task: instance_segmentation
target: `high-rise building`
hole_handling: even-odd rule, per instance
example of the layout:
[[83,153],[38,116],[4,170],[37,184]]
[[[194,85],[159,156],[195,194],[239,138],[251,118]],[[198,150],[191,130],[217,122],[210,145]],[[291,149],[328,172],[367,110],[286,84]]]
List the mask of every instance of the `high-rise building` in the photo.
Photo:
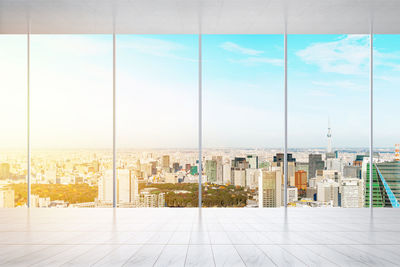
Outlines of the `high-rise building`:
[[309,168],[308,179],[316,177],[316,171],[319,170],[323,170],[325,166],[325,164],[323,160],[322,159],[322,155],[320,154],[309,154]]
[[230,164],[223,164],[223,183],[226,184],[231,184],[232,182],[232,178],[231,180],[232,174],[232,169]]
[[247,161],[249,164],[249,168],[252,169],[257,169],[259,168],[259,164],[258,157],[257,155],[247,155]]
[[162,169],[167,172],[170,172],[170,156],[168,155],[163,155],[162,158]]
[[0,166],[0,179],[6,179],[10,178],[10,165],[7,163],[1,163]]
[[254,169],[250,168],[245,170],[246,174],[246,186],[251,189],[255,189],[258,185],[259,177],[261,174],[259,169]]
[[297,187],[292,186],[288,186],[290,187],[287,187],[287,194],[288,200],[287,198],[288,203],[293,203],[298,201],[298,191]]
[[[133,172],[127,169],[117,169],[117,200],[119,204],[135,203],[138,196],[138,182],[137,178],[133,173]],[[100,179],[98,183],[98,201],[101,203],[111,204],[113,201],[113,170],[106,170],[104,175]]]
[[246,158],[239,157],[235,157],[232,161],[232,167],[235,168],[245,169],[249,168],[249,164],[246,159]]
[[295,172],[295,185],[298,190],[306,190],[307,188],[307,172],[303,170],[300,170]]
[[[400,207],[400,162],[394,161],[393,162],[373,163],[373,173],[372,177],[373,181],[373,207]],[[369,171],[369,163],[367,163],[366,170],[366,177],[364,177],[365,182],[365,206],[369,208],[369,194],[370,190]]]
[[191,175],[195,175],[198,174],[198,166],[191,166],[190,169],[190,173]]
[[14,203],[14,190],[11,189],[6,187],[0,187],[0,208],[14,208],[15,204]]
[[363,181],[362,179],[354,178],[343,178],[341,181],[340,187],[341,199],[341,207],[346,208],[358,208],[363,207],[364,203],[363,196]]
[[263,207],[280,207],[282,204],[282,184],[281,175],[282,177],[281,171],[262,171],[262,188],[263,194],[262,192],[263,200],[262,198],[263,203]]
[[206,160],[205,167],[206,177],[207,175],[207,181],[211,183],[216,183],[217,181],[217,162],[214,160]]
[[[275,165],[280,166],[281,166],[281,162],[283,167],[284,157],[284,153],[277,153],[273,158],[273,162],[274,162],[278,163]],[[291,153],[287,153],[287,161],[290,162],[296,162],[296,160]]]
[[213,156],[212,158],[216,163],[216,183],[219,184],[223,184],[223,160],[222,156]]
[[235,186],[240,186],[245,187],[246,185],[246,173],[245,169],[243,169],[237,168],[239,169],[234,169],[232,172],[232,181]]
[[322,181],[318,182],[317,183],[317,201],[331,206],[335,207],[339,206],[339,184],[336,182],[332,180],[328,179],[323,179]]
[[361,178],[361,166],[344,166],[343,171],[343,175],[344,177],[353,178]]
[[98,187],[98,201],[102,203],[112,203],[113,201],[113,171],[111,170],[106,170],[104,174],[99,178]]
[[172,169],[173,167],[173,172],[178,172],[180,170],[180,166],[178,162],[174,162],[173,165]]

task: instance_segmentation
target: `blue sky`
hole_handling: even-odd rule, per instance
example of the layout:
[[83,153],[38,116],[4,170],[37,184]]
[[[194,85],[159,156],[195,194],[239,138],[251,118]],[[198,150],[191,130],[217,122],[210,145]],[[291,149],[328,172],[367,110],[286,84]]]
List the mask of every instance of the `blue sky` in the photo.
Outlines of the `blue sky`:
[[[117,138],[119,147],[145,148],[174,147],[197,147],[197,128],[198,40],[196,35],[118,35],[117,43]],[[31,39],[32,147],[111,147],[112,128],[112,37],[108,35],[34,35]],[[283,147],[283,35],[203,35],[203,107],[204,147]],[[357,35],[290,35],[288,39],[289,137],[289,147],[322,147],[326,145],[326,134],[329,118],[331,123],[334,147],[368,147],[369,119],[369,36]],[[375,146],[391,147],[399,142],[400,122],[397,112],[400,80],[400,36],[378,35],[374,38],[375,130]],[[9,129],[2,132],[2,147],[12,147],[25,144],[26,122],[26,78],[26,37],[22,35],[2,35],[0,39],[0,69],[5,78],[0,81],[1,109],[1,119]],[[5,114],[16,114],[11,117]]]

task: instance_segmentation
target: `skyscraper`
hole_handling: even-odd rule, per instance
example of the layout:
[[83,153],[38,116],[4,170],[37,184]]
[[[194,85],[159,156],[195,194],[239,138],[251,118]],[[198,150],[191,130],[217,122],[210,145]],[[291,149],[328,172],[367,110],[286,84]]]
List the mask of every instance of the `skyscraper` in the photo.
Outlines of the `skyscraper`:
[[295,172],[295,186],[296,186],[298,190],[306,190],[307,188],[307,172],[302,170],[300,170]]
[[247,161],[249,164],[249,168],[253,169],[257,169],[259,168],[259,164],[258,157],[257,155],[247,155]]
[[325,164],[323,160],[322,159],[322,155],[320,154],[309,154],[309,168],[308,179],[310,179],[316,177],[316,171],[319,170],[323,170],[325,166]]
[[167,172],[170,172],[170,156],[168,155],[163,155],[162,158],[162,169]]
[[214,160],[206,160],[205,169],[206,174],[207,178],[207,181],[211,183],[216,183],[217,179],[217,162]]
[[[373,163],[373,206],[376,207],[400,207],[400,162],[394,161],[393,162]],[[369,163],[367,163],[366,174],[365,181],[366,179],[365,194],[365,206],[369,208],[369,194],[370,190],[369,171]]]
[[282,203],[281,194],[282,196],[282,188],[281,175],[282,177],[281,171],[262,171],[262,185],[263,195],[262,193],[263,199],[262,198],[263,203],[263,207],[280,207]]
[[0,166],[0,179],[8,179],[10,175],[10,165],[7,163],[1,163]]

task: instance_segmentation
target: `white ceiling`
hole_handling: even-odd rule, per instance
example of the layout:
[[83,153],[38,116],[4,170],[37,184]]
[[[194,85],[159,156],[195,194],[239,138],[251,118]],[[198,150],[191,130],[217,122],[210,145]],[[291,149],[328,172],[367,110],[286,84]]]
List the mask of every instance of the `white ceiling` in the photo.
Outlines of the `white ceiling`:
[[356,33],[360,34],[369,33],[371,17],[373,19],[374,33],[395,34],[400,34],[400,0],[343,0],[169,0],[0,0],[0,33],[26,33],[28,28],[27,20],[31,21],[31,33],[67,34],[78,33],[113,33],[113,22],[115,17],[115,32],[122,34],[195,34],[200,32],[204,34],[278,34],[284,31],[284,15],[286,10],[288,34],[346,34]]

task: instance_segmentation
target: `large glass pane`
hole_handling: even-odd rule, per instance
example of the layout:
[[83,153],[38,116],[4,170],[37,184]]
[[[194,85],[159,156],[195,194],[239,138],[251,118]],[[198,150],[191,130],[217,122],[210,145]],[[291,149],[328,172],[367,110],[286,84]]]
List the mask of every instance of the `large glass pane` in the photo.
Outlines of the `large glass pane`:
[[[373,167],[373,207],[399,207],[400,197],[400,121],[398,113],[399,108],[400,92],[399,88],[400,84],[400,35],[375,35],[374,46],[374,144],[377,154],[374,159],[375,163]],[[369,205],[369,199],[367,196],[365,205]],[[369,180],[367,183],[367,191],[369,194]]]
[[198,151],[197,147],[198,137],[198,107],[197,103],[198,83],[198,37],[194,35],[117,35],[117,157],[118,203],[119,207],[196,207],[198,203],[198,168],[197,164]]
[[289,92],[288,103],[289,118],[288,129],[288,138],[292,169],[289,166],[289,206],[303,207],[307,206],[316,207],[364,207],[365,189],[366,165],[368,161],[369,143],[369,37],[365,35],[290,35],[288,39]]
[[[284,119],[283,84],[284,73],[283,64],[283,35],[204,35],[203,40],[203,46],[204,118],[203,122],[204,136],[204,178],[203,207],[255,207],[260,204],[266,207],[278,207],[282,205],[282,180],[281,161],[283,148],[284,132],[283,123]],[[258,189],[262,186],[263,190]]]
[[112,54],[112,36],[108,35],[31,35],[31,101],[32,193],[32,207],[103,207],[112,204],[104,200],[104,195],[101,190],[105,187],[103,181],[112,175]]
[[26,35],[0,35],[0,71],[1,75],[0,82],[0,119],[1,123],[0,130],[0,208],[5,207],[15,207],[26,206],[27,200],[27,186],[26,182],[27,166],[27,39]]

